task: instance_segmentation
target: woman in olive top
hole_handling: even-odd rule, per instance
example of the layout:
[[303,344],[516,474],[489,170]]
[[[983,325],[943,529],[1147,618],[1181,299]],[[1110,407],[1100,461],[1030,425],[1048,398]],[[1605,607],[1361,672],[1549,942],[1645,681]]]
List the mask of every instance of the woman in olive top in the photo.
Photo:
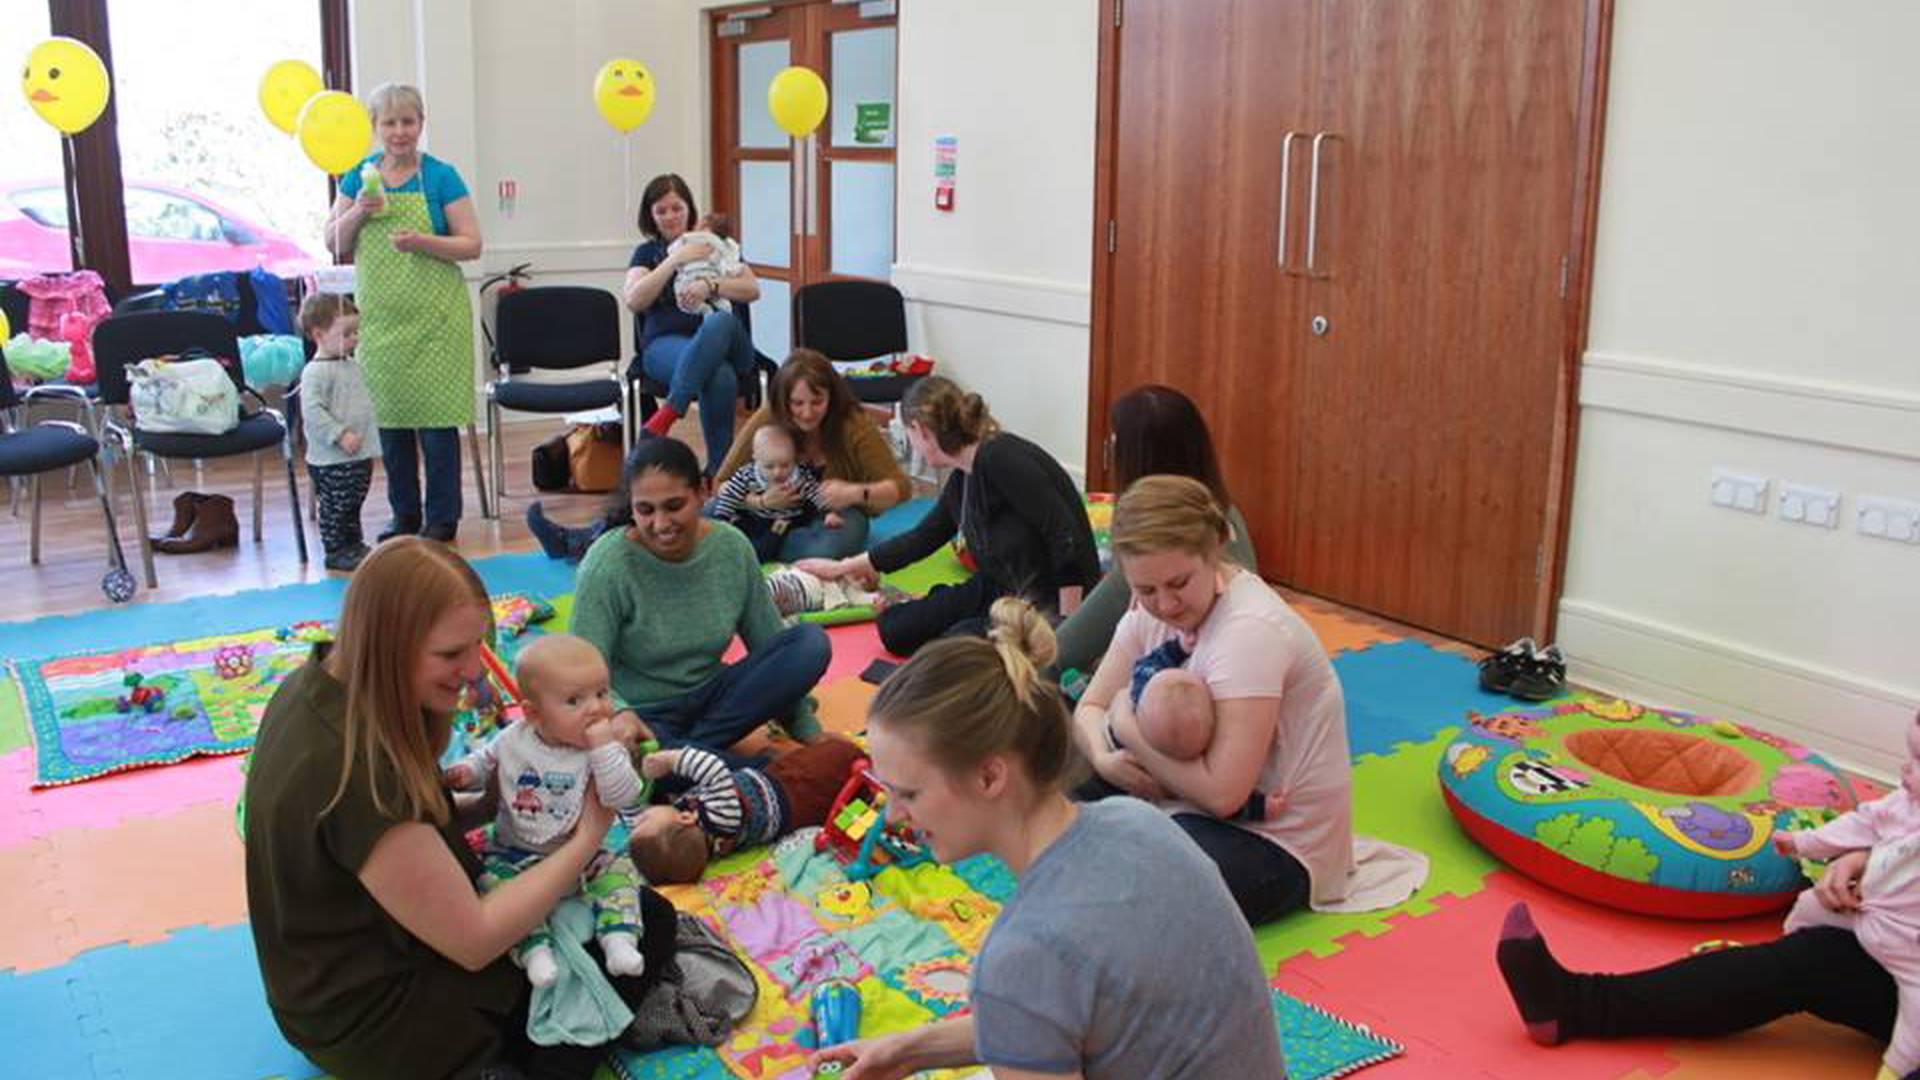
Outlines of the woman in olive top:
[[[360,565],[348,588],[336,643],[289,676],[273,697],[262,721],[246,784],[246,877],[251,925],[269,1005],[284,1036],[317,1065],[342,1079],[590,1077],[605,1056],[602,1048],[532,1046],[526,1038],[529,986],[505,954],[575,888],[582,870],[599,853],[612,813],[588,798],[576,833],[554,854],[483,896],[474,887],[481,867],[462,836],[438,767],[463,690],[481,673],[481,646],[494,631],[486,590],[471,567],[440,543],[409,537],[384,542]],[[649,889],[643,892],[645,976],[612,980],[623,998],[637,1003],[671,958],[677,918],[669,902]]]

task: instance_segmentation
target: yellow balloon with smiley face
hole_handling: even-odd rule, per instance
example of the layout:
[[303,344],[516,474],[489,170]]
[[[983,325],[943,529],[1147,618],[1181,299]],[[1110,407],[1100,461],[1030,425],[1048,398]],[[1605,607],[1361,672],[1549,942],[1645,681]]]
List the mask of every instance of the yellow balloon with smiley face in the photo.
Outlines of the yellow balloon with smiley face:
[[300,111],[296,127],[297,138],[302,150],[314,164],[330,174],[339,175],[355,168],[368,153],[373,141],[373,129],[371,119],[365,107],[351,95],[340,91],[324,91],[312,96]]
[[608,124],[621,133],[628,133],[648,120],[655,103],[655,85],[649,70],[642,62],[628,58],[615,58],[603,64],[596,75],[593,86],[593,94],[596,107]]
[[68,37],[53,37],[39,43],[29,52],[22,79],[22,90],[30,106],[40,118],[64,134],[73,135],[85,130],[104,112],[111,94],[111,83],[105,66],[96,52],[85,43]]

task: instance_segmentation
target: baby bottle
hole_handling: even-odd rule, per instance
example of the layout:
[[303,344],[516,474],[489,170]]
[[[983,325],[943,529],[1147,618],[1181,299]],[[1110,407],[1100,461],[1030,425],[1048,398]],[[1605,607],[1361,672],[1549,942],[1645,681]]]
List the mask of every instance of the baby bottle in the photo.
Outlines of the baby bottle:
[[[385,196],[384,184],[378,166],[370,162],[361,167],[360,176],[363,191],[377,195],[384,200]],[[382,211],[376,212],[376,216],[384,211],[384,206]]]

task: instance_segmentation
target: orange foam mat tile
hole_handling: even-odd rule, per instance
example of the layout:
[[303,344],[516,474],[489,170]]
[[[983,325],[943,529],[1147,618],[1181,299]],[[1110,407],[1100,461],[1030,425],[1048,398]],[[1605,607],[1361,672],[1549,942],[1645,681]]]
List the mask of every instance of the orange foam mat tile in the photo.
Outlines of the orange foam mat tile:
[[877,691],[877,687],[856,677],[843,677],[830,682],[825,682],[814,691],[818,702],[818,713],[823,730],[840,735],[853,736],[865,730],[868,707]]
[[1317,604],[1302,603],[1294,605],[1295,610],[1302,616],[1319,639],[1329,655],[1360,650],[1374,645],[1400,640],[1396,635]]
[[1734,1076],[1744,1080],[1801,1080],[1821,1076],[1870,1078],[1876,1074],[1884,1045],[1858,1032],[1805,1015],[1782,1019],[1762,1028],[1721,1039],[1676,1041],[1667,1052],[1679,1064],[1663,1074],[1636,1070],[1621,1080],[1723,1080]]
[[0,969],[27,972],[58,965],[79,951],[73,947],[74,927],[54,862],[52,842],[42,839],[0,849],[0,899]]
[[236,831],[233,807],[223,802],[193,805],[171,814],[129,821],[110,829],[63,830],[48,837],[51,853],[48,865],[56,879],[55,887],[70,916],[71,936],[57,962],[79,952],[110,943],[142,944],[160,941],[172,930],[198,925],[221,926],[246,920],[243,850]]

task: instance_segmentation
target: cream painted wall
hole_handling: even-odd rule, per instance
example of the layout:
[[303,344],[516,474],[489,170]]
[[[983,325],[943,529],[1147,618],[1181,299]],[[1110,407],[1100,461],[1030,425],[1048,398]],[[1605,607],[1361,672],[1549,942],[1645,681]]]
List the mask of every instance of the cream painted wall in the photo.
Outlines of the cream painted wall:
[[[1913,613],[1920,608],[1920,548],[1860,536],[1853,528],[1857,496],[1874,493],[1920,501],[1920,371],[1912,344],[1912,296],[1920,281],[1920,207],[1910,180],[1920,169],[1920,96],[1913,93],[1907,43],[1920,34],[1920,7],[1897,0],[1814,6],[1787,0],[1619,0],[1597,242],[1592,328],[1585,372],[1568,571],[1559,632],[1579,680],[1647,698],[1750,717],[1854,765],[1887,775],[1904,755],[1901,732],[1920,696]],[[1832,531],[1786,522],[1776,515],[1782,480],[1843,491],[1842,527]],[[1774,503],[1765,517],[1712,507],[1707,494],[1715,465],[1772,478]]]
[[[1003,425],[1045,446],[1076,475],[1082,475],[1085,455],[1098,17],[1098,0],[902,0],[899,13],[899,143],[895,282],[910,299],[910,335],[916,349],[937,357],[945,372],[984,395]],[[944,134],[958,137],[956,208],[951,214],[933,209],[933,139]]]

